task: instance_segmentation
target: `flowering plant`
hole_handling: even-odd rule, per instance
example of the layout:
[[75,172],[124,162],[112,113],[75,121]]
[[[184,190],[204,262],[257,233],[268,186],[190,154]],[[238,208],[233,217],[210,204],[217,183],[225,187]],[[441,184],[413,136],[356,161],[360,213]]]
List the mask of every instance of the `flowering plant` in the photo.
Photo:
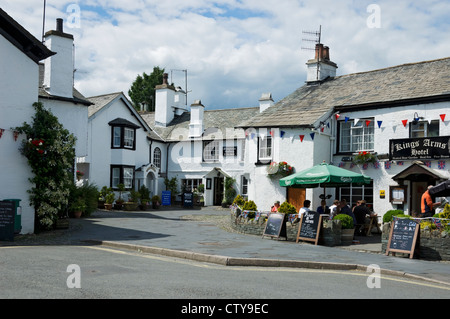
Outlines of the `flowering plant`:
[[293,174],[294,168],[286,162],[284,161],[279,163],[275,162],[271,162],[271,163],[267,168],[267,173],[270,175],[274,176],[279,175],[283,177]]
[[44,141],[41,139],[36,138],[32,139],[31,138],[27,141],[29,141],[31,147],[35,149],[39,154],[44,154],[45,150],[44,149]]
[[353,163],[358,164],[372,163],[376,162],[376,156],[373,154],[369,152],[365,151],[360,151],[357,155],[353,157]]
[[83,176],[84,176],[84,173],[78,170],[76,172],[76,176],[78,180]]

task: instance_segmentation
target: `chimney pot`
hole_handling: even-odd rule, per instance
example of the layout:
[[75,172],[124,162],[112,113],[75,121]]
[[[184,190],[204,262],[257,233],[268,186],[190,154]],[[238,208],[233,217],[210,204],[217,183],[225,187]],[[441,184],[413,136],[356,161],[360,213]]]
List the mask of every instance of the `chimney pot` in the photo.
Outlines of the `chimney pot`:
[[63,33],[63,19],[61,18],[57,18],[56,21],[56,31]]
[[168,85],[168,73],[164,73],[163,76],[163,84]]

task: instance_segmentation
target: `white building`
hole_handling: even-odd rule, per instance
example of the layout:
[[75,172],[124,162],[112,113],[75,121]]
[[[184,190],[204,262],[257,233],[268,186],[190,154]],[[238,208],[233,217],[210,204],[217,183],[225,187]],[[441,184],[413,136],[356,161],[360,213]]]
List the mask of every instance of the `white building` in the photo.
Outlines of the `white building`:
[[23,136],[17,136],[14,132],[13,127],[22,126],[24,122],[31,122],[34,112],[33,103],[38,101],[39,62],[54,54],[14,20],[5,12],[0,9],[0,49],[3,57],[0,62],[0,174],[1,185],[0,190],[0,200],[9,199],[21,199],[20,205],[22,209],[21,222],[21,233],[30,233],[34,231],[34,208],[29,205],[29,196],[27,192],[31,187],[29,180],[32,176],[26,158],[22,156],[19,150]]
[[[277,182],[267,174],[267,166],[272,161],[287,161],[297,172],[325,161],[370,176],[373,180],[373,184],[363,187],[349,187],[325,190],[331,197],[328,204],[335,198],[344,198],[353,205],[360,199],[365,199],[380,216],[390,209],[401,208],[411,215],[420,211],[420,198],[427,185],[434,185],[449,178],[450,142],[449,112],[450,108],[450,58],[402,65],[379,70],[340,76],[336,76],[337,65],[329,60],[329,50],[318,44],[315,59],[308,61],[308,75],[306,84],[264,111],[239,126],[255,133],[248,146],[249,158],[246,162],[246,170],[249,174],[249,198],[255,200],[259,208],[266,209],[276,200],[295,202],[298,209],[304,198],[312,200],[312,208],[319,206],[323,189],[299,189],[281,188]],[[376,164],[351,165],[352,158],[364,150],[376,155]],[[273,132],[270,137],[266,132]]]

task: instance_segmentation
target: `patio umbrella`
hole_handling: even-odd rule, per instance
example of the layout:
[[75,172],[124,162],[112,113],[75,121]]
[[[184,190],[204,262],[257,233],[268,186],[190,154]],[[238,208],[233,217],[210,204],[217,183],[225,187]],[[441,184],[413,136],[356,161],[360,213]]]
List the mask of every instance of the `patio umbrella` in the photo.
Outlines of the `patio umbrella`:
[[358,184],[356,185],[368,184],[371,182],[371,178],[362,174],[357,173],[325,163],[322,163],[283,178],[279,179],[280,186],[287,187],[306,188],[327,187],[337,187],[346,186],[350,184]]

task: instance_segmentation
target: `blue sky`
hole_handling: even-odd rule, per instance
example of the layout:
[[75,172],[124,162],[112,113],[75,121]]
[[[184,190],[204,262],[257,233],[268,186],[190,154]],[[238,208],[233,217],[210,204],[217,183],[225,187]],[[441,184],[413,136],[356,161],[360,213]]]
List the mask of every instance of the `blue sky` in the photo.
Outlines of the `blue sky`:
[[[330,48],[331,60],[338,65],[338,75],[360,72],[401,64],[441,58],[450,56],[450,1],[426,0],[421,1],[359,0],[220,0],[172,0],[168,1],[142,0],[123,1],[119,0],[47,0],[46,30],[54,28],[56,17],[65,19],[65,31],[74,35],[76,51],[76,86],[86,97],[120,91],[126,92],[138,74],[149,73],[155,65],[170,70],[188,70],[188,104],[199,98],[207,109],[256,106],[262,93],[271,92],[276,102],[304,84],[306,77],[306,61],[313,57],[314,52],[301,49],[304,30],[316,30],[322,25],[322,42]],[[42,30],[42,1],[16,0],[0,0],[3,9],[40,40]],[[68,23],[71,13],[66,10],[74,4],[80,7],[79,26],[71,27]],[[370,27],[367,22],[372,13],[367,11],[370,5],[376,5],[379,10],[379,27]],[[173,80],[177,86],[184,86],[184,72],[173,72]]]

